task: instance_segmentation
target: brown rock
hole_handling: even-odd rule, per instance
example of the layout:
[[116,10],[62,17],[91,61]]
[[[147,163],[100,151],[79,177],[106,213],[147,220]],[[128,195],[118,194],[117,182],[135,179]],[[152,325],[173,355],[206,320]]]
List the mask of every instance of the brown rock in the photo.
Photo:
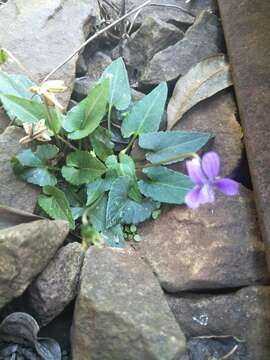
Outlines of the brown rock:
[[7,303],[16,297],[20,296],[26,289],[32,281],[45,267],[55,254],[57,250],[64,241],[68,233],[69,229],[68,223],[64,221],[38,220],[35,221],[7,228],[0,231],[0,309]]
[[242,139],[242,130],[237,118],[237,108],[232,91],[223,91],[208,99],[200,103],[183,116],[183,117],[172,130],[199,131],[211,132],[214,136],[214,139],[211,143],[211,149],[219,154],[221,158],[221,176],[231,176],[239,163],[240,162],[243,148]]
[[76,303],[73,322],[72,341],[72,360],[109,360],[113,359],[122,360],[177,360],[185,350],[185,339],[180,329],[175,322],[157,280],[148,266],[129,249],[101,248],[92,247],[86,252],[81,278],[80,290]]
[[0,204],[23,210],[32,213],[36,205],[37,197],[39,193],[39,189],[23,181],[19,180],[17,176],[14,174],[11,163],[11,159],[22,150],[19,140],[25,135],[23,130],[20,127],[12,126],[6,129],[0,136]]
[[188,337],[194,336],[225,335],[229,335],[234,336],[245,341],[245,345],[247,352],[246,360],[265,360],[270,358],[270,344],[269,340],[270,334],[270,286],[259,286],[257,287],[247,287],[236,292],[224,295],[218,295],[188,294],[178,297],[167,295],[168,302],[177,320]]
[[151,266],[164,289],[169,292],[176,292],[185,290],[202,289],[232,288],[259,283],[265,283],[269,281],[269,276],[267,272],[265,261],[264,245],[261,240],[256,217],[256,213],[252,193],[241,186],[241,195],[236,197],[227,197],[219,193],[214,204],[202,206],[197,211],[183,207],[172,207],[163,210],[162,214],[157,220],[149,222],[141,227],[142,240],[140,244],[139,252]]
[[76,297],[80,273],[83,260],[84,251],[81,244],[75,242],[67,245],[59,250],[55,256],[43,271],[32,284],[29,289],[29,298],[32,309],[34,310],[43,326],[47,324],[64,310],[64,308]]

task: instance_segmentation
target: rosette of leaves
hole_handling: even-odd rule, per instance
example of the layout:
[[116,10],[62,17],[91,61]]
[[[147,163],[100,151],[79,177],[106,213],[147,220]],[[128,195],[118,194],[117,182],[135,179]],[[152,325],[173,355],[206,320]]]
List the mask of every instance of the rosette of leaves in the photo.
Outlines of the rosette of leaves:
[[50,338],[45,338],[37,337],[40,329],[38,324],[34,318],[27,313],[19,312],[14,312],[5,318],[0,325],[0,359],[8,359],[12,360],[15,359],[36,360],[40,359],[45,360],[61,360],[61,349],[58,343],[54,340]]
[[[167,84],[163,82],[137,102],[132,101],[127,73],[123,60],[119,58],[110,64],[87,97],[71,109],[61,115],[61,123],[51,140],[51,144],[33,146],[20,152],[13,161],[15,171],[22,179],[43,188],[38,201],[39,207],[52,219],[64,219],[68,221],[72,230],[80,231],[84,243],[96,243],[101,241],[109,246],[125,246],[126,235],[124,230],[157,215],[161,203],[182,205],[187,192],[193,188],[193,184],[185,174],[170,169],[168,165],[182,161],[202,148],[212,136],[208,133],[176,131],[159,131],[160,123],[165,110],[167,99]],[[13,76],[0,74],[0,99],[7,112],[15,116],[18,124],[27,121],[33,124],[42,118],[48,123],[47,115],[53,118],[56,111],[52,106],[50,115],[45,113],[41,99],[29,99],[28,86],[25,80],[16,88]],[[136,142],[140,148],[143,157],[138,159],[132,156],[132,148]],[[2,93],[1,88],[8,90]]]

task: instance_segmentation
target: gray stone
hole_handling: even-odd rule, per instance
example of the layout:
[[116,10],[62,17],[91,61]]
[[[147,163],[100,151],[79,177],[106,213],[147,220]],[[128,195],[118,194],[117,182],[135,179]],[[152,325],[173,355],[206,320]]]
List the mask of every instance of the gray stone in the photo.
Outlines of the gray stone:
[[87,67],[84,56],[83,54],[80,54],[76,66],[76,74],[80,76],[84,76],[87,72]]
[[171,296],[167,296],[168,302],[177,320],[188,337],[192,336],[227,335],[234,336],[245,341],[245,345],[247,350],[246,360],[265,360],[270,358],[270,344],[269,340],[270,334],[270,286],[255,286],[242,289],[236,292],[224,295],[186,294],[178,297]]
[[80,292],[77,298],[74,315],[72,333],[72,348],[73,360],[83,360],[87,359],[98,360],[156,360],[171,360],[178,359],[185,350],[185,339],[179,327],[177,326],[162,292],[156,279],[147,265],[138,258],[134,252],[128,249],[102,248],[92,247],[87,251],[82,272]]
[[85,77],[76,78],[74,83],[74,87],[72,95],[72,98],[77,101],[80,101],[85,98],[93,87],[95,86],[96,82],[95,80],[88,76],[83,76]]
[[[185,29],[193,23],[195,18],[194,15],[199,11],[203,9],[209,9],[210,5],[215,0],[196,0],[194,4],[186,4],[184,0],[167,0],[165,4],[170,6],[164,6],[164,1],[158,0],[154,2],[152,2],[158,5],[148,6],[143,8],[134,20],[135,27],[138,27],[144,20],[146,16],[151,16],[158,20],[176,24],[181,28]],[[142,4],[145,0],[126,0],[126,12],[137,7]],[[106,7],[107,11],[112,15],[110,16],[116,17],[116,12],[111,10],[110,7]],[[113,5],[117,5],[119,9],[121,6],[121,0],[115,0]],[[202,3],[198,6],[196,5],[198,2]],[[203,5],[203,2],[208,3]],[[181,9],[187,10],[186,12]],[[129,20],[133,22],[133,19]]]
[[259,283],[265,284],[270,280],[266,269],[264,245],[261,239],[256,217],[256,211],[252,193],[240,185],[240,195],[235,197],[228,197],[218,193],[215,203],[202,206],[195,211],[184,206],[172,207],[164,209],[161,215],[157,220],[149,222],[142,226],[140,233],[142,237],[140,244],[139,252],[151,266],[164,289],[169,292],[176,292],[184,290],[234,288]]
[[39,189],[23,181],[19,180],[17,176],[14,174],[11,163],[11,159],[19,152],[23,149],[22,148],[18,141],[25,135],[23,130],[20,127],[12,126],[6,129],[0,136],[0,204],[23,210],[32,213],[36,205],[37,197],[39,193]]
[[88,59],[86,59],[87,71],[89,77],[94,81],[95,81],[99,80],[104,70],[110,65],[112,61],[110,57],[104,53],[100,52],[97,52]]
[[175,44],[156,54],[148,64],[144,71],[141,75],[139,80],[142,85],[151,85],[159,83],[164,80],[171,81],[186,73],[192,66],[207,57],[220,53],[223,49],[223,36],[220,22],[217,16],[206,11],[204,11],[196,18],[195,22],[187,31],[184,38]]
[[173,129],[174,130],[191,131],[203,131],[212,133],[214,135],[214,139],[209,144],[208,148],[218,153],[221,159],[221,176],[231,176],[237,168],[240,162],[242,156],[243,146],[242,139],[243,135],[241,127],[237,119],[237,106],[234,99],[233,92],[225,90],[200,103],[183,116]]
[[68,233],[69,229],[68,223],[64,221],[38,220],[33,222],[22,224],[4,229],[0,231],[0,309],[8,302],[22,294],[33,280],[45,267],[55,254],[57,250],[63,242]]
[[[0,8],[0,44],[11,51],[21,62],[27,69],[35,81],[40,81],[54,68],[61,63],[84,41],[90,30],[94,26],[99,15],[99,11],[97,1],[93,0],[79,0],[75,1],[71,0],[61,0],[37,2],[36,0],[10,0],[6,5]],[[78,56],[75,56],[51,77],[51,78],[64,80],[68,87],[68,91],[64,93],[61,99],[67,107],[73,85],[75,74],[76,63]],[[6,71],[17,73],[21,71],[16,65],[9,63],[3,67]]]
[[131,36],[127,41],[123,49],[123,56],[127,66],[130,70],[135,71],[141,71],[147,64],[152,58],[155,54],[171,45],[175,44],[178,41],[183,38],[184,34],[183,32],[173,25],[167,23],[153,17],[148,17],[144,19],[144,20],[140,28],[134,33]]
[[73,242],[61,248],[43,271],[31,285],[29,289],[29,298],[30,304],[42,326],[44,326],[61,313],[68,304],[76,297],[80,273],[84,255],[84,251],[80,243]]

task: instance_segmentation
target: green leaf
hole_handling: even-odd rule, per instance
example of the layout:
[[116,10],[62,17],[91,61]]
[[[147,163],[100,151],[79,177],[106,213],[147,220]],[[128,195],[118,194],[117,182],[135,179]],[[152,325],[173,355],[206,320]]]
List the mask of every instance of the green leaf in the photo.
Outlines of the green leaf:
[[36,101],[16,96],[12,95],[0,95],[0,99],[5,109],[11,117],[16,117],[20,122],[25,123],[31,123],[33,124],[37,122],[42,119],[47,119],[47,114],[44,105]]
[[106,166],[107,166],[110,171],[111,169],[112,174],[115,174],[115,179],[119,176],[126,176],[130,178],[131,182],[130,189],[128,194],[131,199],[135,201],[140,202],[142,201],[142,197],[139,190],[137,182],[136,173],[136,169],[134,160],[129,156],[125,154],[121,153],[119,155],[119,163],[117,156],[113,155],[107,158],[106,162]]
[[84,208],[80,207],[72,207],[71,210],[74,221],[80,218],[81,217],[82,217],[84,210]]
[[88,96],[77,105],[72,108],[63,119],[63,128],[69,133],[67,138],[74,139],[81,139],[88,136],[90,134],[96,129],[105,115],[107,111],[107,107],[109,92],[109,81],[104,81],[97,84],[90,92]]
[[144,168],[143,171],[149,178],[149,181],[139,181],[139,188],[142,194],[155,200],[160,202],[174,204],[183,204],[184,202],[185,196],[189,190],[191,190],[194,186],[189,177],[179,172],[176,172],[161,166],[159,167]]
[[55,157],[60,150],[54,145],[49,144],[45,145],[37,146],[37,149],[34,153],[31,149],[27,149],[18,154],[12,161],[14,168],[14,172],[22,179],[26,181],[40,186],[53,185],[57,184],[57,179],[49,169],[47,162]]
[[3,49],[0,49],[0,65],[4,64],[8,59],[9,57],[8,53]]
[[57,188],[52,186],[46,186],[42,189],[45,195],[41,194],[38,199],[38,204],[51,218],[56,219],[68,220],[71,229],[75,229],[75,224],[69,204],[63,192]]
[[62,166],[62,176],[69,182],[74,185],[78,185],[85,184],[92,182],[106,172],[106,168],[102,162],[95,157],[90,154],[89,152],[85,151],[78,150],[69,154],[66,159],[66,166]]
[[[33,94],[30,90],[31,86],[35,86],[35,83],[33,82],[25,76],[23,75],[11,75],[5,72],[0,70],[0,94],[11,95],[30,99],[33,98]],[[35,95],[35,101],[37,98],[37,101],[41,101],[39,97]]]
[[111,136],[110,132],[106,129],[100,126],[90,135],[90,140],[94,151],[99,158],[103,161],[104,161],[108,158],[107,157],[113,154],[114,143],[111,140]]
[[167,97],[168,88],[166,82],[161,82],[152,92],[147,95],[141,100],[136,103],[132,108],[129,114],[123,121],[122,125],[121,130],[123,137],[127,138],[134,134],[136,135],[140,135],[144,133],[153,132],[158,130],[162,118]]
[[106,212],[108,199],[108,195],[104,195],[91,209],[89,213],[89,220],[91,224],[92,224],[96,231],[100,232],[102,239],[107,246],[114,247],[125,247],[126,245],[121,225],[119,224],[106,229]]
[[129,84],[128,76],[125,65],[122,58],[118,58],[118,59],[114,61],[106,68],[101,77],[101,81],[108,78],[110,83],[109,104],[110,109],[113,105],[117,110],[123,110],[127,109],[130,104],[131,100],[131,94]]
[[142,203],[138,203],[129,199],[128,196],[129,191],[131,182],[128,177],[118,177],[113,184],[109,194],[106,216],[106,226],[110,227],[118,223],[129,224],[136,224],[145,220],[150,217],[153,210],[155,209],[156,205],[153,201],[146,199]]
[[141,135],[139,138],[139,146],[144,149],[150,150],[152,151],[146,154],[146,159],[152,163],[157,163],[162,162],[165,164],[170,164],[184,160],[188,156],[184,153],[192,153],[196,152],[202,148],[209,140],[211,138],[211,134],[209,133],[186,131],[170,131],[166,132],[155,132]]
[[87,185],[87,201],[86,205],[88,206],[95,202],[102,194],[110,189],[111,184],[105,179],[100,178]]

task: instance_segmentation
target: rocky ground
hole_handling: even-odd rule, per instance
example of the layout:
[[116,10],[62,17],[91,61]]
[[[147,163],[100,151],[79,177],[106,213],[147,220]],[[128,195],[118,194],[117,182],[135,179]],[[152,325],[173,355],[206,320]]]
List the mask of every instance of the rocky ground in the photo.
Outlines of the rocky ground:
[[[267,360],[270,353],[270,279],[266,268],[264,247],[258,227],[255,208],[233,89],[229,87],[192,107],[172,129],[208,131],[216,135],[210,147],[222,156],[223,175],[232,176],[242,183],[240,197],[228,198],[220,195],[214,205],[207,205],[195,211],[182,206],[164,208],[159,219],[149,222],[140,228],[141,242],[129,249],[101,248],[90,247],[86,252],[69,235],[66,222],[37,219],[25,214],[5,216],[0,207],[0,314],[1,320],[12,311],[26,311],[35,316],[42,328],[40,334],[56,338],[66,352],[71,351],[73,360],[110,360],[205,360],[210,359]],[[120,55],[125,59],[134,91],[133,96],[137,99],[163,80],[167,80],[172,94],[176,81],[202,60],[226,52],[221,24],[214,0],[167,0],[165,6],[161,1],[144,9],[131,21],[98,38],[58,71],[54,77],[64,79],[69,89],[62,100],[69,107],[85,97],[106,66]],[[60,0],[48,2],[10,0],[4,5],[0,5],[0,44],[14,53],[29,71],[33,80],[40,81],[90,35],[102,28],[105,19],[111,21],[119,16],[121,1],[102,2],[100,7],[97,0]],[[0,205],[34,213],[38,193],[36,188],[17,179],[12,171],[10,160],[21,148],[18,141],[22,136],[22,129],[10,125],[6,115],[0,112]],[[126,11],[141,4],[143,0],[127,0]],[[3,70],[19,72],[15,64],[8,64]]]

